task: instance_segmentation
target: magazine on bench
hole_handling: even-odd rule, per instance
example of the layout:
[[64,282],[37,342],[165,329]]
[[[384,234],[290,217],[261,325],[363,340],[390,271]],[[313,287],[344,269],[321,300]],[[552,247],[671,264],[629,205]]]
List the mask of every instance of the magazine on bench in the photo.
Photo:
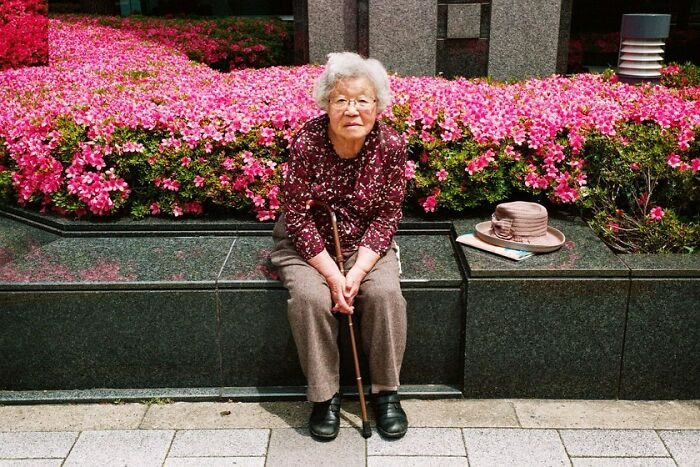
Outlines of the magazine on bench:
[[516,261],[521,261],[534,255],[534,253],[528,251],[511,249],[491,244],[483,241],[474,235],[474,233],[467,233],[456,238],[459,243],[496,254]]

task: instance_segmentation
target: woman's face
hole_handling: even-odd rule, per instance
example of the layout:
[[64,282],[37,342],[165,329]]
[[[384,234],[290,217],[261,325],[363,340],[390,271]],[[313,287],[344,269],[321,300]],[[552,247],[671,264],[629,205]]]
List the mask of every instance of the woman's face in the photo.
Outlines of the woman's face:
[[373,127],[377,118],[376,97],[373,87],[365,77],[341,79],[336,85],[329,97],[328,111],[330,122],[329,130],[334,136],[345,141],[363,141]]

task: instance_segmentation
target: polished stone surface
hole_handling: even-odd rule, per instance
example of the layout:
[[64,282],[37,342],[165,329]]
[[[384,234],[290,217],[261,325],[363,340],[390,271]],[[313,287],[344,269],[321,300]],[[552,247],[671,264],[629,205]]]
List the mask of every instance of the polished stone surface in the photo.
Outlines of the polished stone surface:
[[[459,269],[458,260],[447,233],[439,235],[424,235],[400,234],[395,237],[395,241],[399,245],[402,268],[401,282],[403,287],[451,287],[458,288],[462,282],[462,276]],[[240,236],[236,240],[218,282],[220,287],[279,287],[278,273],[268,259],[273,247],[272,236]]]
[[0,355],[0,390],[177,387],[208,387],[221,385],[216,340],[217,324],[215,295],[213,291],[168,291],[36,292],[7,292],[0,294]]
[[609,398],[617,398],[624,329],[628,284],[627,279],[472,279],[468,281],[465,338],[465,397]]
[[[437,2],[420,0],[374,0],[369,2],[369,54],[383,63],[389,71],[396,72],[402,75],[434,76],[436,67],[437,9]],[[406,23],[406,18],[411,18],[410,25]]]
[[631,284],[621,388],[621,397],[631,399],[700,399],[700,314],[697,307],[700,302],[700,278],[667,278],[649,279],[632,279]]
[[624,254],[617,256],[630,268],[632,277],[700,277],[700,254]]
[[0,268],[8,263],[19,259],[40,249],[45,245],[62,238],[59,236],[31,226],[0,216]]
[[[469,274],[471,278],[491,277],[627,277],[629,272],[626,266],[593,232],[582,220],[550,218],[548,223],[566,236],[566,243],[557,251],[533,256],[519,262],[468,246],[460,246],[466,258]],[[456,219],[454,224],[457,235],[473,232],[475,224],[485,221],[484,217],[474,219]]]
[[220,306],[220,324],[223,377],[223,386],[231,387],[254,386],[300,386],[306,384],[298,362],[297,353],[287,319],[287,291],[283,289],[227,290],[221,289],[218,294]]
[[447,78],[462,77],[470,78],[483,77],[487,76],[488,54],[489,43],[487,39],[480,39],[438,39],[437,44],[437,71]]
[[481,4],[459,4],[447,5],[447,28],[446,32],[447,38],[477,38],[480,36],[481,22]]
[[562,13],[562,0],[491,0],[491,18],[489,64],[489,76],[499,80],[523,79],[535,76],[545,76],[556,72],[559,47],[559,30]]
[[328,53],[341,51],[345,50],[345,27],[344,8],[339,7],[338,3],[343,3],[336,0],[307,0],[308,22],[309,59],[311,64],[324,64]]
[[32,249],[22,256],[0,266],[0,288],[8,289],[20,284],[43,284],[52,285],[80,283],[81,288],[91,283],[124,283],[137,284],[142,288],[148,283],[155,287],[159,283],[185,283],[189,286],[204,286],[213,287],[233,240],[229,237],[142,237],[138,238],[62,238]]

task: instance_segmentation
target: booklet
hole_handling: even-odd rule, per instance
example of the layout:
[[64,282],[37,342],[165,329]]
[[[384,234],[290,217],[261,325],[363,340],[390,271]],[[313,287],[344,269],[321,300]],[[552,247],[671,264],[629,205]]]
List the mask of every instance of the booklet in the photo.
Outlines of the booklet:
[[516,261],[521,261],[534,255],[534,253],[528,251],[512,249],[499,246],[488,243],[476,237],[474,233],[467,233],[456,238],[457,242],[499,255]]

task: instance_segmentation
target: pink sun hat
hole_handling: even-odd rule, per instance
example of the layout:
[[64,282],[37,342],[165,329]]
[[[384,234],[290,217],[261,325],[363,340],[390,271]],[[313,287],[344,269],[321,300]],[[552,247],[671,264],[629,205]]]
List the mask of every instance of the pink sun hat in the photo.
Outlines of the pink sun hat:
[[482,222],[476,225],[476,236],[485,242],[511,249],[523,250],[538,253],[550,252],[558,249],[565,243],[565,237],[562,232],[548,225],[548,214],[546,208],[538,203],[516,201],[497,205],[491,221]]

